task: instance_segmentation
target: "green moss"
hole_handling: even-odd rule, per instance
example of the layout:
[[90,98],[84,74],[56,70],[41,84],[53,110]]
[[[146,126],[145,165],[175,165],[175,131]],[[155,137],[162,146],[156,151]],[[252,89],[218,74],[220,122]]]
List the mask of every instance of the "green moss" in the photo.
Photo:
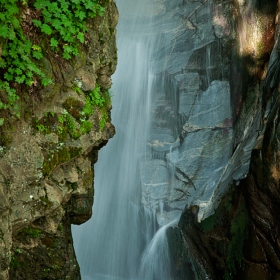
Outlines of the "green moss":
[[228,280],[232,279],[236,272],[236,270],[242,266],[243,258],[243,247],[246,240],[248,236],[249,216],[248,212],[245,205],[243,201],[241,201],[235,215],[233,220],[232,220],[230,232],[231,234],[231,239],[228,248],[228,256],[226,260],[226,265],[227,269],[225,275],[225,279]]
[[81,136],[81,135],[76,125],[75,119],[69,114],[66,114],[64,115],[65,119],[65,125],[66,123],[65,130],[66,128],[68,132],[72,138],[77,139]]
[[4,121],[2,126],[0,128],[0,136],[1,134],[0,141],[0,146],[2,146],[6,148],[6,151],[8,147],[9,149],[11,142],[12,144],[13,134],[14,134],[16,130],[15,123],[15,119],[14,119],[7,115],[9,114],[0,114],[0,118],[2,116],[4,117]]
[[84,121],[81,126],[80,129],[83,134],[89,133],[92,129],[93,125],[93,123],[89,121]]
[[55,151],[50,151],[50,152],[45,158],[43,165],[43,169],[42,171],[45,176],[48,176],[55,167],[70,160],[74,158],[80,154],[82,150],[82,148],[72,147],[64,147],[58,150],[57,148]]
[[103,131],[107,122],[108,118],[108,115],[106,111],[102,111],[102,117],[99,124],[100,126],[100,130]]
[[10,265],[11,268],[14,269],[18,268],[20,265],[20,263],[15,255],[12,255]]
[[34,228],[28,227],[26,227],[19,231],[20,234],[23,234],[29,237],[33,238],[37,238],[41,236],[42,232],[39,230]]
[[57,131],[57,127],[56,124],[58,121],[58,116],[52,111],[48,112],[45,112],[44,116],[40,119],[34,118],[32,121],[32,126],[35,131],[37,130],[41,133],[45,135],[45,134],[49,134]]
[[204,232],[207,232],[213,229],[216,224],[216,222],[218,215],[218,211],[216,210],[214,214],[210,216],[201,222],[201,226]]
[[111,104],[111,99],[108,90],[102,92],[101,88],[97,84],[95,90],[85,93],[85,104],[81,101],[73,97],[67,98],[63,104],[65,110],[59,115],[51,111],[45,113],[41,119],[33,119],[33,127],[34,131],[38,131],[43,134],[57,133],[60,142],[64,142],[69,136],[76,140],[80,138],[83,135],[90,132],[92,130],[93,124],[92,122],[88,120],[94,113],[96,107],[100,110],[101,114],[100,122],[99,123],[101,132],[103,131],[106,124],[109,118],[108,111]]
[[58,227],[58,231],[63,231],[63,227],[61,223],[59,223]]

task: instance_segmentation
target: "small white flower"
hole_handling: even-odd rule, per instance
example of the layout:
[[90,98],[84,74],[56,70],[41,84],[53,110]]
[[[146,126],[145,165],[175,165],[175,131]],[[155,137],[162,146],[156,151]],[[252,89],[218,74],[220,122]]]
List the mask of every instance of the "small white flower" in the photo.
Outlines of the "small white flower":
[[33,199],[33,195],[30,195],[30,199]]

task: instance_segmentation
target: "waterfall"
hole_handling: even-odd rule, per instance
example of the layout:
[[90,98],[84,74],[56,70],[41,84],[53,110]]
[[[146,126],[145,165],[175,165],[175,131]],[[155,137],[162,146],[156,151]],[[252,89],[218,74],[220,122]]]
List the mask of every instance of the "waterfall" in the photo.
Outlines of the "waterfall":
[[178,221],[176,219],[168,224],[161,227],[156,233],[151,241],[146,248],[142,257],[139,269],[138,280],[142,279],[165,280],[169,280],[173,279],[171,272],[170,265],[170,260],[168,242],[167,238],[166,233],[167,228],[171,226]]
[[[144,208],[141,203],[141,190],[139,165],[147,156],[147,140],[149,129],[150,95],[154,80],[149,57],[149,24],[147,14],[152,13],[152,5],[147,1],[118,0],[117,4],[120,14],[120,18],[117,30],[118,60],[118,66],[116,72],[113,76],[113,85],[112,92],[113,98],[112,122],[116,127],[116,134],[99,153],[99,159],[95,166],[95,178],[94,182],[95,192],[92,218],[85,225],[72,227],[74,242],[77,258],[81,268],[82,279],[94,280],[121,279],[131,280],[136,279],[142,252],[145,246],[152,238],[157,227],[154,209],[148,207]],[[145,16],[145,22],[141,22],[141,16]]]
[[[198,211],[197,218],[199,222],[213,214],[223,196],[227,191],[233,179],[237,181],[245,177],[248,171],[251,152],[258,134],[260,105],[258,95],[253,95],[249,113],[240,116],[237,125],[233,126],[233,116],[231,100],[230,73],[231,66],[226,47],[224,52],[222,42],[229,45],[232,39],[231,28],[224,15],[222,5],[211,0],[196,1],[190,0],[116,0],[121,17],[117,28],[118,62],[117,72],[113,75],[113,98],[112,121],[116,128],[116,136],[99,152],[99,159],[95,167],[95,199],[92,219],[82,226],[73,226],[74,244],[83,280],[169,280],[177,278],[171,274],[175,271],[170,265],[168,245],[172,241],[172,237],[167,239],[166,234],[177,221],[183,209],[194,206]],[[241,85],[236,82],[236,91],[241,90]]]

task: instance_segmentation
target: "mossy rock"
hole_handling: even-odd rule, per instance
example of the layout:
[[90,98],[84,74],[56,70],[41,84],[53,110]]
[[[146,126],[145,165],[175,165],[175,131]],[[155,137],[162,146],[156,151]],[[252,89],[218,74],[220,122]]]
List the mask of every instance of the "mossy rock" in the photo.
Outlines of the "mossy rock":
[[54,151],[46,156],[43,165],[43,175],[47,176],[53,171],[55,167],[72,159],[76,157],[81,154],[82,150],[82,148],[74,147],[62,147],[64,148],[54,150]]
[[63,107],[76,119],[80,119],[82,117],[81,113],[83,109],[84,105],[84,103],[82,101],[78,100],[73,97],[68,97],[63,104]]

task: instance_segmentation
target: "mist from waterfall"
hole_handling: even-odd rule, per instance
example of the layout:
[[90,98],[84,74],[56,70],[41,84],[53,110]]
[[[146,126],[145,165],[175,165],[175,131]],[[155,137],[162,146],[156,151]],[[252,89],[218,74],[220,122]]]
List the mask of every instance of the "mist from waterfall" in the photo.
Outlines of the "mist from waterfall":
[[[81,269],[82,279],[89,280],[130,279],[138,279],[139,267],[143,250],[152,238],[157,228],[156,217],[154,209],[144,208],[141,203],[141,191],[139,166],[140,160],[144,161],[147,154],[146,145],[149,132],[150,96],[153,86],[154,76],[151,65],[149,55],[150,42],[148,32],[150,24],[145,16],[145,22],[141,22],[141,17],[152,13],[150,1],[124,0],[118,0],[117,4],[120,14],[119,24],[117,28],[118,64],[116,72],[113,76],[112,99],[113,99],[112,122],[116,127],[116,134],[100,152],[98,161],[95,165],[95,175],[94,186],[95,190],[93,212],[92,219],[80,227],[72,226],[75,250]],[[166,240],[162,249],[167,250]],[[161,230],[161,239],[164,234]]]

